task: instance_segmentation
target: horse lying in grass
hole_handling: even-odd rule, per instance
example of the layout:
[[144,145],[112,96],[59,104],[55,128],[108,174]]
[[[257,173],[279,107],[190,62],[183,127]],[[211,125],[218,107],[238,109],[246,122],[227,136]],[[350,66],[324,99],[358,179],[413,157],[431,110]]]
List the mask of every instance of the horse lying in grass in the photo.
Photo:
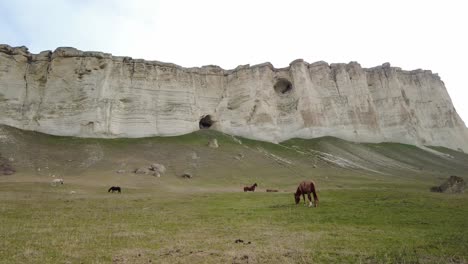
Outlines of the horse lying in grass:
[[56,179],[52,180],[51,185],[53,186],[57,186],[55,185],[59,184],[63,185],[64,183],[63,179]]
[[302,195],[304,201],[304,205],[306,205],[305,194],[307,194],[309,202],[309,207],[313,206],[312,205],[311,194],[312,193],[314,197],[314,207],[318,207],[319,200],[316,191],[315,183],[312,181],[304,181],[302,182],[301,182],[297,189],[296,193],[294,195],[295,199],[295,203],[298,204],[300,201],[300,196]]
[[121,193],[121,188],[118,186],[113,186],[109,188],[108,192],[110,192],[114,193],[116,191],[119,193]]
[[244,192],[250,191],[254,192],[256,187],[258,186],[256,185],[258,184],[254,183],[255,184],[249,187],[248,186],[244,187]]

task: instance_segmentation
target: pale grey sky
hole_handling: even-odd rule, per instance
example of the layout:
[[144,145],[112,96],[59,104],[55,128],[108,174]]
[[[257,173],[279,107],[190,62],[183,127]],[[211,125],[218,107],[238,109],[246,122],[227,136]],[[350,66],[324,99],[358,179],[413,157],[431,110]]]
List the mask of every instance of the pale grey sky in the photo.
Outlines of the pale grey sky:
[[185,67],[213,64],[229,69],[242,64],[255,64],[269,61],[276,67],[286,67],[293,59],[302,58],[309,62],[323,60],[331,63],[357,61],[364,67],[372,67],[387,62],[406,70],[427,69],[439,74],[444,82],[458,112],[464,121],[468,122],[468,86],[465,80],[466,70],[464,64],[468,62],[468,14],[467,1],[461,0],[442,1],[428,0],[352,0],[237,0],[233,1],[213,0],[169,0],[165,1],[135,0],[41,0],[0,0],[0,42],[14,46],[25,45],[34,53],[44,50],[52,50],[60,46],[72,46],[82,50],[102,51],[114,54],[175,63]]

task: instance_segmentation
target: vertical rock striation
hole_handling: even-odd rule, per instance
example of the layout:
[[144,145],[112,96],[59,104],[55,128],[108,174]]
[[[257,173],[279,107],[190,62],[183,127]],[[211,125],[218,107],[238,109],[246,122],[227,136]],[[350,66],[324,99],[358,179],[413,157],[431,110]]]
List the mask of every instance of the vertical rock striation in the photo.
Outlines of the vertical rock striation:
[[419,145],[433,145],[468,151],[468,134],[465,125],[456,112],[444,85],[438,75],[423,70],[405,71],[387,64],[369,69],[362,68],[356,61],[346,64],[308,63],[301,60],[293,61],[288,68],[276,69],[269,63],[251,66],[247,65],[231,70],[224,70],[216,66],[204,66],[200,68],[184,68],[174,64],[121,57],[99,52],[83,52],[73,48],[63,48],[31,55],[25,47],[12,47],[0,44],[0,123],[23,129],[57,135],[87,137],[134,137],[179,135],[208,127],[230,134],[274,142],[279,142],[293,137],[308,138],[331,136],[359,142],[398,142]]

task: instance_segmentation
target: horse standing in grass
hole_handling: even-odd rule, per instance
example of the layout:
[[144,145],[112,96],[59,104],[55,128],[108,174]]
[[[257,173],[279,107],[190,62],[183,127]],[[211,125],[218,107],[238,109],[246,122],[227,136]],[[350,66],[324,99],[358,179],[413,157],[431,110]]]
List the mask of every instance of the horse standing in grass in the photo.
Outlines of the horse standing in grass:
[[249,187],[248,186],[244,187],[244,192],[250,191],[254,192],[256,187],[258,186],[256,185],[258,184],[254,183],[255,184]]
[[121,193],[121,188],[118,186],[113,186],[109,188],[108,192],[110,192],[114,193],[116,191],[119,193]]
[[305,194],[307,194],[309,202],[309,207],[313,206],[312,205],[311,193],[313,194],[314,198],[314,207],[318,207],[319,200],[316,191],[315,183],[312,181],[304,181],[302,182],[301,182],[297,189],[296,193],[294,195],[295,199],[295,203],[298,204],[300,201],[300,196],[302,195],[304,201],[304,205],[306,205]]

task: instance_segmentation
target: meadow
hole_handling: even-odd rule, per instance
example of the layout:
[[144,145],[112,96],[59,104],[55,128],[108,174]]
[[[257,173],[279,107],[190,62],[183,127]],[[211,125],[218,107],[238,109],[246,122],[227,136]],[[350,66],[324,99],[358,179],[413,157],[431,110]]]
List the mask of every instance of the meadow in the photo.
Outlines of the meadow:
[[[19,143],[14,147],[0,149],[4,156],[15,156],[16,175],[0,176],[0,263],[466,263],[468,258],[468,194],[430,193],[429,187],[440,182],[450,173],[463,174],[466,155],[440,149],[453,155],[449,161],[414,147],[398,144],[357,145],[334,139],[286,142],[283,146],[244,140],[241,146],[220,134],[199,134],[184,138],[133,140],[96,140],[52,138],[42,135],[18,134],[8,134],[18,142],[28,142],[26,150]],[[314,208],[294,204],[293,193],[301,179],[314,179],[318,186],[321,206]],[[169,169],[161,178],[146,175],[137,175],[130,172],[119,174],[114,170],[134,168],[155,160],[162,161]],[[333,164],[315,152],[332,153],[346,160],[348,165]],[[206,148],[207,138],[218,137],[221,146],[217,149]],[[65,180],[65,185],[54,186],[50,184],[52,174]],[[243,192],[242,187],[257,182],[260,187],[254,192]],[[181,179],[180,172],[192,169],[194,179]],[[108,193],[107,188],[116,184],[122,187],[122,193]],[[95,158],[95,149],[88,146],[100,145],[99,158]],[[395,160],[393,164],[385,163],[379,155]],[[244,157],[242,161],[232,158],[241,151]],[[279,193],[266,193],[266,188],[277,188]],[[316,151],[311,154],[300,154],[312,148]],[[369,152],[361,155],[363,149]]]

